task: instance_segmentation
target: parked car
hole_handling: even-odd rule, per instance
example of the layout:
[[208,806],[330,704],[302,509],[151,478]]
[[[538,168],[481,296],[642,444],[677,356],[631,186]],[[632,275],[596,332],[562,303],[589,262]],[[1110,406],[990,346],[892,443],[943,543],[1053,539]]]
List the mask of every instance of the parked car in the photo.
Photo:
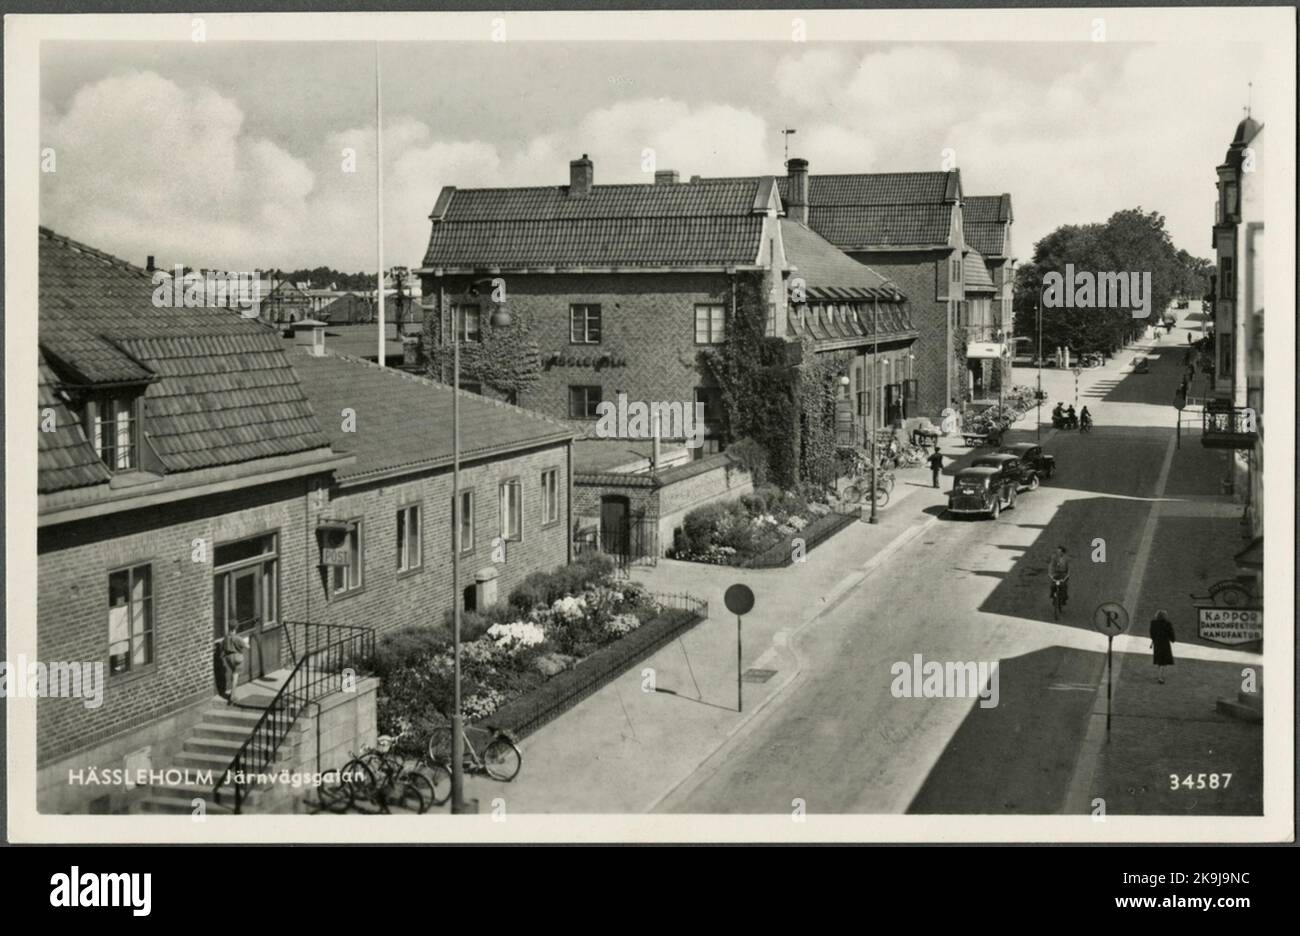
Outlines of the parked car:
[[968,467],[957,472],[948,499],[947,513],[959,515],[984,515],[996,520],[1002,509],[1014,508],[1017,486],[1016,481],[996,468],[984,467]]
[[1149,364],[1148,359],[1144,356],[1134,357],[1133,364],[1133,373],[1139,373],[1144,374],[1149,373]]
[[1039,479],[1036,471],[1014,454],[998,452],[980,456],[972,461],[971,467],[988,467],[997,469],[1005,476],[1016,482],[1018,489],[1036,490],[1039,486]]
[[998,452],[1017,456],[1022,462],[1034,470],[1040,479],[1050,479],[1054,474],[1056,466],[1055,457],[1044,452],[1041,445],[1026,442],[1009,444],[999,448]]

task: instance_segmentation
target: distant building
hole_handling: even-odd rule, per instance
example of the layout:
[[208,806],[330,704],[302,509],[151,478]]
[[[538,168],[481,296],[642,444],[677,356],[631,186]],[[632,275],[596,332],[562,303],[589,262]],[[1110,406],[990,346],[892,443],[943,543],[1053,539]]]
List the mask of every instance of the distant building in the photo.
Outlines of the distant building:
[[963,231],[967,252],[965,259],[967,315],[961,325],[966,329],[967,357],[971,394],[975,398],[996,396],[999,389],[1009,386],[1011,379],[1011,363],[1015,348],[1013,301],[1015,257],[1012,252],[1011,229],[1014,220],[1010,194],[1005,193],[995,196],[966,196],[962,206]]

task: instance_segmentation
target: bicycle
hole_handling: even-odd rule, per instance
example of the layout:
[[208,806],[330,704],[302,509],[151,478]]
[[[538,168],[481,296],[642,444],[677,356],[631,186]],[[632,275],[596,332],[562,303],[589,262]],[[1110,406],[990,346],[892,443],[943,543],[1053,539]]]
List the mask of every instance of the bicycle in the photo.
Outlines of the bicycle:
[[380,735],[374,748],[367,749],[354,756],[342,769],[341,783],[346,787],[349,808],[359,799],[376,802],[382,813],[388,813],[390,803],[395,802],[403,808],[422,814],[432,805],[436,805],[437,790],[433,779],[420,772],[420,764],[397,754],[393,747],[407,732],[396,736]]
[[1060,579],[1052,577],[1052,581],[1050,593],[1055,620],[1059,620],[1064,606],[1064,593],[1065,589],[1061,587],[1068,581],[1068,575]]
[[[464,743],[463,767],[473,773],[482,773],[500,782],[511,782],[522,767],[522,754],[512,738],[507,732],[494,728],[467,726],[462,729],[462,739]],[[452,745],[452,731],[450,723],[434,729],[428,743],[428,758],[435,775],[433,779],[435,790],[434,805],[442,805],[450,796]]]
[[[883,508],[888,504],[890,497],[890,490],[893,485],[893,474],[886,472],[878,472],[874,494],[874,498],[877,508]],[[861,503],[864,498],[863,490],[867,486],[868,478],[864,476],[855,480],[845,487],[842,496],[845,501],[852,503]],[[888,476],[887,482],[881,478],[881,474]]]

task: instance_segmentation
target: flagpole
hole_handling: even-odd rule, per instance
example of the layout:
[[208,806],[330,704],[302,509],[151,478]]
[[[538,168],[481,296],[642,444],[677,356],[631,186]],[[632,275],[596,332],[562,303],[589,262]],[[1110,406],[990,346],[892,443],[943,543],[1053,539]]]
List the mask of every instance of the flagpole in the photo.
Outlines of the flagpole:
[[376,304],[378,321],[378,362],[381,367],[385,366],[385,343],[386,345],[384,298],[383,294],[384,278],[383,243],[383,188],[381,131],[382,121],[382,102],[380,56],[380,48],[377,40],[375,48],[376,133],[377,207],[377,249],[378,259]]

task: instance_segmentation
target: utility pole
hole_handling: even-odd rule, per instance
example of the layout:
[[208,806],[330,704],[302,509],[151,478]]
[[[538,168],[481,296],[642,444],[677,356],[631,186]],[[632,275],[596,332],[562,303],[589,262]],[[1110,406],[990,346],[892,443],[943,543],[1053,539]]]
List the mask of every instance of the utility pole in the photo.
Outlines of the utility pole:
[[382,103],[380,61],[380,46],[376,40],[375,53],[376,125],[377,211],[377,245],[378,259],[376,307],[378,315],[378,363],[381,367],[385,366],[385,319],[383,290],[384,272],[383,249],[383,191],[381,130],[382,120]]

